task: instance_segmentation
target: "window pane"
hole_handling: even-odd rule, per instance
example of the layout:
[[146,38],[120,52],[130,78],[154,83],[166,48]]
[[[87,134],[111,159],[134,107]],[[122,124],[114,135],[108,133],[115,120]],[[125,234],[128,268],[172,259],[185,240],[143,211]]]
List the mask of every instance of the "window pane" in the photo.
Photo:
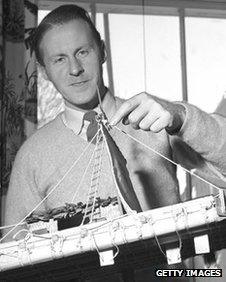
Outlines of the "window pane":
[[[115,90],[115,95],[125,98],[129,98],[133,95],[145,90],[161,97],[172,100],[180,100],[182,96],[180,61],[179,26],[179,22],[177,17],[158,16],[145,16],[145,18],[141,15],[124,15],[110,14],[110,31],[112,55]],[[144,30],[145,32],[145,51],[146,55],[144,59]],[[145,61],[146,63],[146,84],[145,81]]]
[[187,50],[188,83],[188,98],[189,102],[198,106],[204,110],[210,112],[214,111],[224,95],[226,88],[226,81],[225,77],[226,71],[226,19],[186,18],[186,28]]

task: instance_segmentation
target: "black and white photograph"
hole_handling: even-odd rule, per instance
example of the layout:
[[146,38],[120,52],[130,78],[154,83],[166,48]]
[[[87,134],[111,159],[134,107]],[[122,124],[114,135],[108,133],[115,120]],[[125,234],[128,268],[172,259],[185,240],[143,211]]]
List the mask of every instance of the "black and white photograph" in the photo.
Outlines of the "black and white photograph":
[[0,192],[0,281],[117,282],[149,282],[153,281],[184,282],[222,282],[226,280],[226,36],[226,0],[8,0],[0,0],[0,79],[1,83],[0,108]]

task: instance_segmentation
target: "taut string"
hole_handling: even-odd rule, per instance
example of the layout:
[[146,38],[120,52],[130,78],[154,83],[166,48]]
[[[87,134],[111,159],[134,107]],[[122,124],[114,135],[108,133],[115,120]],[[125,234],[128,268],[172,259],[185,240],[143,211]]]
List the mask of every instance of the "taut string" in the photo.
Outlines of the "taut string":
[[195,177],[209,185],[213,186],[215,188],[220,189],[222,189],[209,181],[206,180],[202,177],[198,175],[194,172],[195,170],[196,169],[189,170],[167,157],[162,154],[154,149],[150,147],[145,144],[128,133],[120,129],[119,127],[115,126],[113,127],[117,129],[117,130],[126,135],[130,138],[132,139],[136,142],[143,146],[147,149],[151,151],[168,161],[177,166],[182,168],[185,171],[191,175],[195,176]]
[[9,235],[20,225],[25,221],[27,217],[31,215],[47,198],[51,195],[62,182],[71,171],[81,158],[87,150],[89,147],[91,143],[94,139],[96,137],[97,133],[96,134],[91,141],[85,148],[80,155],[74,162],[71,166],[66,172],[63,176],[54,186],[50,191],[35,207],[21,220],[10,230],[0,239],[0,243]]

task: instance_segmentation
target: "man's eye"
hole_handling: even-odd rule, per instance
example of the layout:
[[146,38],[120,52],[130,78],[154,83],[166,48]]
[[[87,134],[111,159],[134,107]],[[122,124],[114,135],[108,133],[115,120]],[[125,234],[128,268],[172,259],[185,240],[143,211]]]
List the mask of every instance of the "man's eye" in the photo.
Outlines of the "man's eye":
[[62,57],[58,58],[57,57],[54,61],[54,63],[62,63],[64,60],[64,58]]
[[89,50],[87,49],[83,49],[81,50],[77,53],[78,58],[79,57],[82,58],[86,57],[89,53]]

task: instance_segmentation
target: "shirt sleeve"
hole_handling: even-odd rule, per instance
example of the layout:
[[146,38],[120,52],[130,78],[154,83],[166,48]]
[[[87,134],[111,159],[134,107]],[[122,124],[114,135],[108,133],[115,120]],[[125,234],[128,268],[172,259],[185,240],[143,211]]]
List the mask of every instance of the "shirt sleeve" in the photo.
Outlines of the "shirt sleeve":
[[211,182],[215,185],[221,188],[226,188],[226,119],[224,116],[217,114],[209,114],[192,105],[185,103],[179,103],[184,106],[186,111],[186,117],[183,125],[178,134],[170,137],[175,159],[179,163],[189,169],[196,169],[198,174]]

